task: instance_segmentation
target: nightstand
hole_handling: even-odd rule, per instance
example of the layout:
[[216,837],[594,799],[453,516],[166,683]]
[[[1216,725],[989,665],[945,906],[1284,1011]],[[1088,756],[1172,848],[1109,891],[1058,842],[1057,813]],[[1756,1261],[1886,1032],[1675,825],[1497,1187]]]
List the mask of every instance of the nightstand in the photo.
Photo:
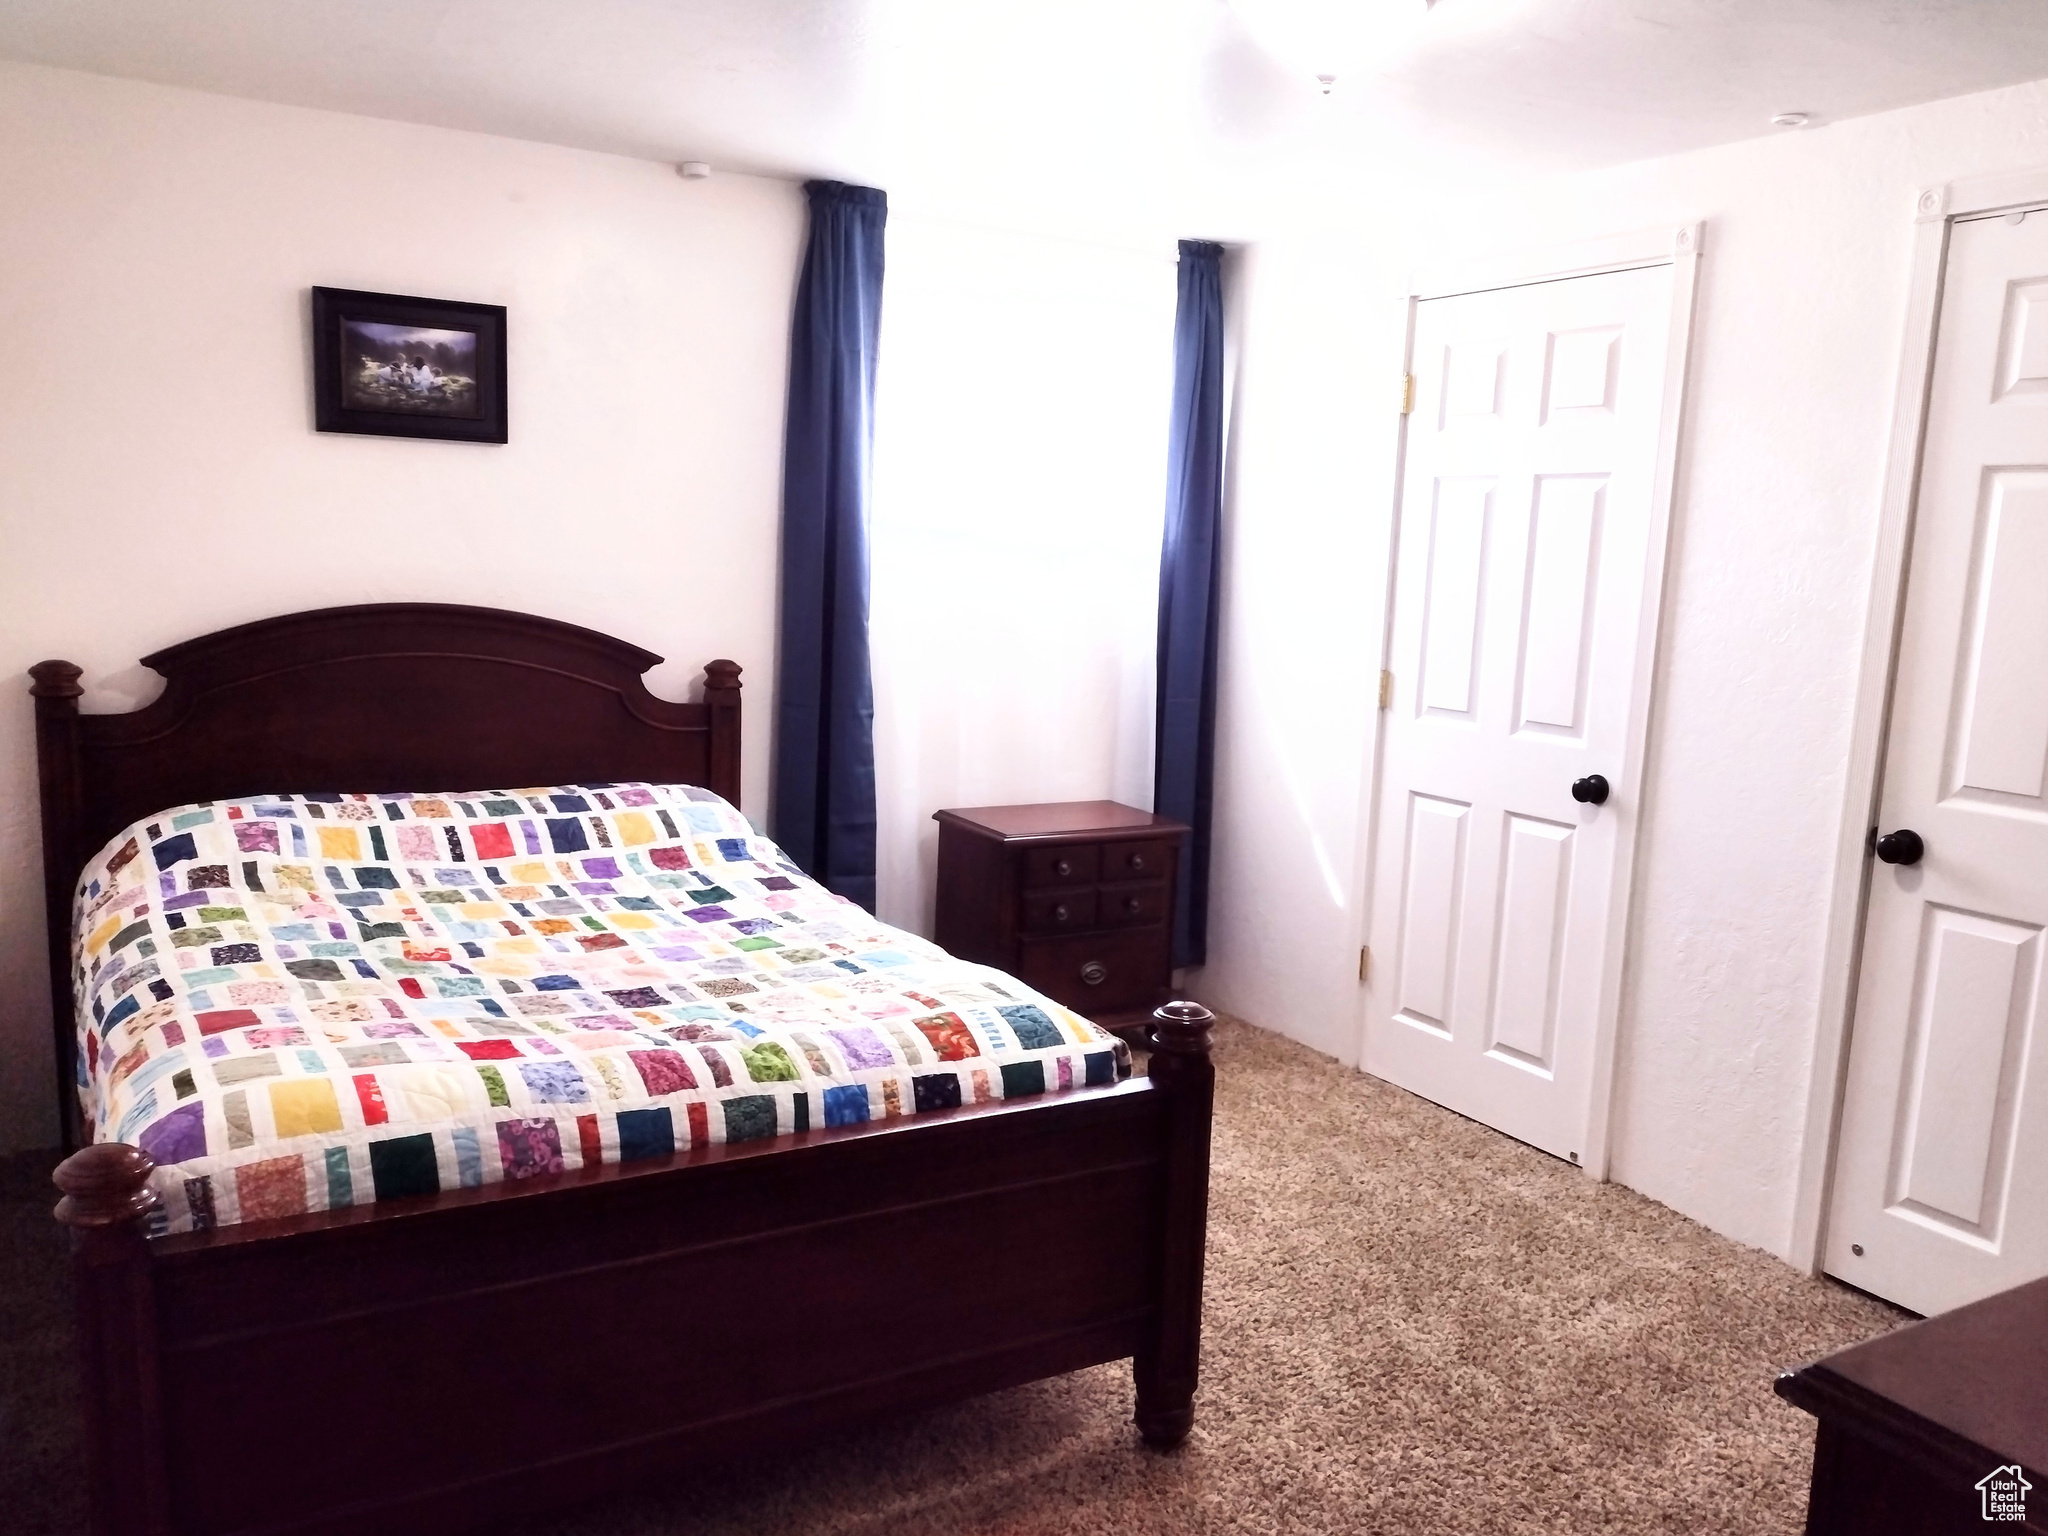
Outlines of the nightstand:
[[1185,824],[1108,800],[941,810],[934,938],[942,947],[961,958],[996,966],[1108,1029],[1141,1029],[1170,986],[1175,883]]

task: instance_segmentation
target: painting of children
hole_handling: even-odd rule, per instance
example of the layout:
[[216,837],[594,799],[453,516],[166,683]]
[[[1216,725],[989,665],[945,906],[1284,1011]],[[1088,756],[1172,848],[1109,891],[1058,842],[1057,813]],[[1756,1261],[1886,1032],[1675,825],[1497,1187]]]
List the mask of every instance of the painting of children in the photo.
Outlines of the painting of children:
[[314,426],[317,431],[501,444],[508,442],[506,309],[492,304],[314,286],[311,291]]
[[389,411],[473,419],[480,414],[476,379],[477,336],[475,332],[378,323],[353,319],[342,319],[343,397],[348,409]]

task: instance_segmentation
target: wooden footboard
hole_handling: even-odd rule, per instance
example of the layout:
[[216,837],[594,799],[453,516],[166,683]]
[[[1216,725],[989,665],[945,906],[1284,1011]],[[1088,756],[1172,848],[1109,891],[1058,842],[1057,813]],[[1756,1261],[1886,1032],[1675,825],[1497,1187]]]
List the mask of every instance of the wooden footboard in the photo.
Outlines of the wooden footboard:
[[72,1229],[94,1534],[453,1530],[580,1499],[684,1463],[1133,1355],[1143,1438],[1169,1448],[1188,1434],[1197,1375],[1212,1087],[1207,1012],[1187,1004],[1160,1011],[1150,1077],[1105,1088],[691,1152],[669,1160],[148,1240],[147,1155],[125,1144],[92,1145],[60,1165],[58,1217]]

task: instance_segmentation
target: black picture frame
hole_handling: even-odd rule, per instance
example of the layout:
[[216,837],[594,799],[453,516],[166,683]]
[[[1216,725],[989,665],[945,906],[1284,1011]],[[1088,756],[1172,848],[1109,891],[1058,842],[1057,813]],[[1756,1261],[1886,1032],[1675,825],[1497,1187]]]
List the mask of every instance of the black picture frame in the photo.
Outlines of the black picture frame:
[[[502,444],[508,441],[506,342],[506,310],[502,306],[315,286],[311,289],[315,422],[318,431]],[[415,343],[422,351],[387,363],[382,352],[404,349],[403,331],[450,333],[445,337]],[[469,389],[451,391],[450,380],[469,383]],[[459,372],[473,360],[473,373]]]

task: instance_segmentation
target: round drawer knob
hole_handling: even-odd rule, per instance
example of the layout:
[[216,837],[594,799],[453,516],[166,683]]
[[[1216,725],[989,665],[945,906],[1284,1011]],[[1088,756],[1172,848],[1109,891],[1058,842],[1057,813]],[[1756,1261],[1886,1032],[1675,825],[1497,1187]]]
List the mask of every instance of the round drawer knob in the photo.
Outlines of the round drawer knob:
[[1142,905],[1141,899],[1134,896],[1126,899],[1124,904],[1126,912],[1135,915],[1140,912]]
[[1056,861],[1053,867],[1056,874],[1063,877],[1072,874],[1073,866],[1069,860],[1063,858]]
[[1089,961],[1081,967],[1080,976],[1084,983],[1090,986],[1098,985],[1107,979],[1108,973],[1107,968],[1099,961]]
[[1054,921],[1061,923],[1068,921],[1070,914],[1068,906],[1062,903],[1055,906],[1052,913]]
[[1134,853],[1129,856],[1128,863],[1130,868],[1134,871],[1142,871],[1145,867],[1145,860],[1143,855],[1139,853]]

